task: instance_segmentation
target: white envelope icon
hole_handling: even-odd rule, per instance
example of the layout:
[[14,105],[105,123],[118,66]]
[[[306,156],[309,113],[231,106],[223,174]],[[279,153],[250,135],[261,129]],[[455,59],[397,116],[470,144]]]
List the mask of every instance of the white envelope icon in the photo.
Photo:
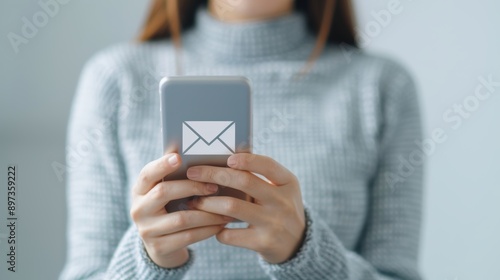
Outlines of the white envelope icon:
[[235,152],[235,121],[184,121],[182,129],[182,150],[184,155],[229,155]]

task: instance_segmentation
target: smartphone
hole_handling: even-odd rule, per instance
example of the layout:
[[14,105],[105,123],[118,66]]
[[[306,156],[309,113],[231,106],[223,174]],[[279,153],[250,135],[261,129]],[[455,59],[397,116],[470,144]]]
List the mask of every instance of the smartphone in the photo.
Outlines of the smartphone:
[[[182,159],[182,165],[174,172],[165,177],[163,181],[187,179],[186,172],[189,167],[197,165],[206,165],[227,167],[227,160],[230,155],[236,153],[251,153],[251,118],[251,90],[249,81],[243,77],[221,76],[206,77],[202,76],[176,76],[163,78],[160,83],[160,95],[161,125],[164,154],[175,152],[179,153]],[[225,186],[219,185],[219,191],[213,195],[234,197],[248,201],[252,201],[251,197],[241,191]],[[172,201],[165,206],[168,213],[187,209],[187,202],[195,197],[190,197]]]

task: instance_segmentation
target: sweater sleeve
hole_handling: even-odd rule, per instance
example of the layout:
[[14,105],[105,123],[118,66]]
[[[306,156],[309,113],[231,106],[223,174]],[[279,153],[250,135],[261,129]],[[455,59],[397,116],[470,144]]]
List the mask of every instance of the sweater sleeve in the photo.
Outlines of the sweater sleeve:
[[120,151],[117,133],[119,126],[120,89],[119,76],[105,55],[93,57],[84,67],[73,103],[68,130],[66,164],[68,222],[67,229],[67,254],[65,266],[60,275],[60,279],[181,279],[193,262],[192,254],[187,263],[179,268],[167,269],[158,266],[149,258],[134,224],[129,221],[127,176]]
[[307,226],[304,241],[296,256],[282,264],[271,264],[260,258],[259,262],[268,275],[273,279],[317,279],[386,280],[390,279],[411,280],[421,279],[418,269],[418,253],[420,236],[423,156],[415,143],[421,139],[421,125],[418,101],[414,84],[407,72],[399,66],[392,65],[393,67],[381,71],[383,76],[380,80],[380,132],[378,136],[379,159],[376,173],[369,184],[369,207],[364,228],[355,250],[346,249],[336,235],[334,228],[329,227],[325,220],[329,217],[320,217],[305,203]]

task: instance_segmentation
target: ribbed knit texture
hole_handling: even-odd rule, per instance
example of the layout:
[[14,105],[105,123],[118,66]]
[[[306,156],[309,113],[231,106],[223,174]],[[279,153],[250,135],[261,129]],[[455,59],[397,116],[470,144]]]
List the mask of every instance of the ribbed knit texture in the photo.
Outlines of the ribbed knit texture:
[[[296,13],[268,21],[236,24],[219,22],[203,9],[197,13],[195,27],[184,33],[182,59],[184,75],[242,75],[249,78],[253,91],[253,112],[254,152],[272,157],[292,171],[299,179],[306,209],[307,225],[305,240],[296,256],[283,264],[269,264],[252,251],[220,244],[212,238],[190,246],[190,261],[180,268],[163,269],[150,260],[129,214],[131,188],[144,164],[162,156],[158,85],[162,76],[175,75],[174,47],[169,40],[114,46],[94,56],[85,66],[78,87],[70,119],[67,150],[68,236],[67,262],[60,279],[337,279],[419,279],[418,258],[421,212],[422,174],[421,154],[417,142],[422,138],[418,102],[414,82],[403,68],[390,60],[369,55],[345,46],[328,46],[307,75],[298,80],[293,77],[303,66],[314,45],[314,37],[307,32],[305,17]],[[232,228],[245,224],[231,224]]]

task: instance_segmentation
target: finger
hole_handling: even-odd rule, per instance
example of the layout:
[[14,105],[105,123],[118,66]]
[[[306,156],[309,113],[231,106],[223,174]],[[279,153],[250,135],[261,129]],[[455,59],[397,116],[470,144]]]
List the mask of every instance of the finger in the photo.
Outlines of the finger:
[[256,239],[258,236],[253,228],[245,228],[231,229],[225,228],[217,233],[216,237],[219,242],[227,245],[239,247],[244,248],[258,252],[259,252],[263,249],[262,242],[258,242]]
[[[257,228],[248,227],[250,228],[243,228],[233,229],[225,228],[216,234],[216,237],[219,242],[223,244],[244,248],[257,252],[268,262],[273,263],[281,263],[291,257],[290,255],[297,251],[302,244],[294,245],[296,247],[288,246],[283,250],[283,245],[277,243],[283,239],[279,236],[260,233]],[[274,256],[269,255],[272,248],[280,248],[280,256],[272,255]]]
[[224,228],[223,225],[219,225],[215,226],[210,226],[198,228],[189,229],[184,231],[178,232],[171,234],[158,237],[154,239],[155,246],[153,246],[157,254],[161,254],[164,252],[172,252],[180,249],[190,245],[197,242],[207,239],[213,236]]
[[263,175],[268,179],[275,185],[284,185],[290,182],[295,176],[287,169],[279,163],[273,159],[269,157],[260,155],[245,153],[240,153],[238,154],[234,154],[229,157],[227,161],[228,166],[235,169],[248,171]]
[[188,169],[187,174],[188,178],[195,181],[208,182],[240,190],[260,201],[268,201],[274,197],[273,189],[268,187],[269,184],[249,172],[222,167],[208,166],[196,166]]
[[164,156],[147,164],[141,171],[138,178],[136,183],[133,189],[135,193],[139,195],[143,195],[147,193],[155,184],[163,179],[167,175],[173,172],[180,166],[181,160],[178,154],[172,153]]
[[148,220],[148,225],[140,227],[140,233],[142,237],[156,237],[183,231],[189,229],[209,226],[226,224],[235,219],[229,217],[215,214],[197,210],[190,210],[188,211],[180,211],[155,217]]
[[226,216],[232,217],[250,224],[259,225],[267,222],[267,218],[263,214],[263,210],[262,206],[233,197],[221,196],[214,196],[210,197],[200,197],[190,202],[191,206],[195,209]]
[[200,196],[213,194],[217,192],[218,187],[217,184],[200,182],[189,180],[176,180],[172,181],[167,181],[159,183],[149,191],[141,202],[141,212],[145,214],[154,212],[160,210],[170,201],[193,196]]

